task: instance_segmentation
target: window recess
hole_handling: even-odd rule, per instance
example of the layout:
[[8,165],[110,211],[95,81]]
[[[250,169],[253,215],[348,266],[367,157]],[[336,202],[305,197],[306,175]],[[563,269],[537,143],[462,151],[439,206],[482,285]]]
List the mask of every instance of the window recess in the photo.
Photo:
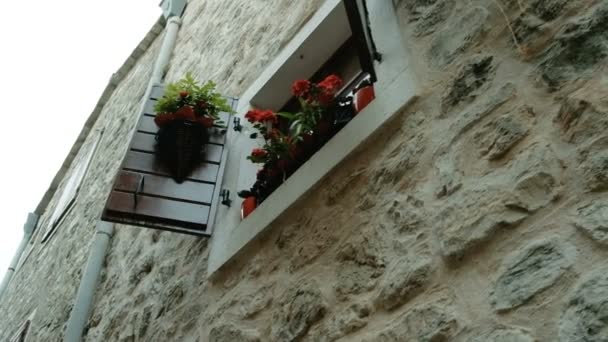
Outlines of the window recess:
[[58,226],[67,215],[74,205],[82,182],[86,174],[92,159],[97,149],[100,140],[104,132],[100,130],[95,138],[94,142],[87,147],[85,149],[83,157],[77,162],[70,176],[66,182],[59,198],[52,213],[45,226],[45,230],[42,235],[42,243],[46,242],[55,231]]
[[[365,74],[359,78],[368,77],[373,83],[377,79],[374,67],[374,60],[379,60],[380,55],[376,50],[368,23],[365,1],[360,0],[328,0],[320,11],[327,10],[326,16],[311,19],[311,21],[319,20],[318,25],[308,32],[304,30],[292,40],[301,40],[300,44],[292,48],[287,47],[268,68],[259,80],[264,84],[252,87],[253,94],[244,94],[244,99],[250,96],[250,104],[256,108],[270,109],[274,111],[280,110],[292,97],[290,91],[292,82],[299,79],[307,79],[314,80],[313,75],[328,75],[322,71],[324,65],[343,49],[347,46],[353,61],[358,60],[359,68],[359,74]],[[346,84],[353,79],[343,77]]]

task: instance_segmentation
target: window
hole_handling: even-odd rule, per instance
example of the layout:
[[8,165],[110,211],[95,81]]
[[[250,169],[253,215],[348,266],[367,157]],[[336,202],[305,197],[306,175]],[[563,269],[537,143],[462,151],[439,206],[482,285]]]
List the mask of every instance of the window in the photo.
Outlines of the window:
[[42,243],[46,242],[55,231],[58,226],[74,205],[80,187],[102,135],[102,132],[99,132],[92,143],[84,149],[82,156],[73,168],[71,175],[66,181],[60,196],[50,217],[47,221],[45,226],[46,228],[42,235]]
[[[267,230],[276,218],[288,209],[371,135],[415,99],[415,82],[408,62],[409,56],[403,44],[395,10],[391,1],[359,0],[327,0],[241,97],[241,106],[237,111],[237,115],[244,115],[250,107],[279,111],[290,98],[290,85],[296,79],[311,79],[333,57],[337,59],[341,49],[348,51],[349,44],[354,45],[359,59],[360,70],[370,82],[374,82],[376,97],[374,101],[356,116],[278,188],[245,220],[240,221],[239,208],[224,209],[218,214],[219,224],[223,227],[212,236],[208,267],[208,274],[213,275]],[[225,186],[243,189],[254,183],[257,166],[242,161],[256,144],[246,144],[244,137],[233,137],[239,144],[241,159],[228,164],[228,169],[239,169],[237,177],[227,179]],[[375,44],[382,55],[382,62],[375,50]]]
[[31,321],[32,321],[36,313],[36,309],[28,318],[21,326],[15,334],[10,338],[9,342],[26,342],[29,331],[31,325]]
[[28,320],[21,326],[19,330],[10,340],[10,342],[25,342],[28,332],[30,324],[30,321]]

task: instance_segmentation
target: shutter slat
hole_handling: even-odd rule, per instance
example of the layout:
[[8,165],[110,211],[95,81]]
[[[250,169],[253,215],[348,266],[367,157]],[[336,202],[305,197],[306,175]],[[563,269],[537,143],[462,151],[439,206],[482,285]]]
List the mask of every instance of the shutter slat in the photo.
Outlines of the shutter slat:
[[153,175],[144,175],[136,173],[124,171],[120,171],[113,189],[125,192],[134,193],[139,191],[140,181],[144,177],[143,189],[141,189],[141,193],[145,195],[152,195],[173,198],[177,200],[181,199],[196,202],[202,202],[207,204],[211,204],[212,194],[215,186],[211,184],[188,181],[178,184],[171,178]]
[[157,101],[151,99],[148,101],[146,101],[146,103],[144,107],[144,114],[154,115],[155,114],[154,107],[157,102]]
[[184,202],[139,195],[137,205],[134,209],[134,203],[133,194],[125,193],[116,191],[112,191],[110,198],[107,205],[107,209],[116,213],[129,214],[133,219],[140,220],[151,219],[186,225],[190,228],[195,228],[204,229],[207,222],[210,207],[206,205],[195,204]]
[[[134,150],[146,152],[153,153],[155,152],[156,136],[148,133],[136,132],[132,140],[131,149]],[[221,159],[222,150],[222,146],[215,144],[208,144],[204,146],[203,160],[215,163],[219,163]]]
[[140,121],[138,125],[138,131],[141,132],[145,132],[155,134],[158,132],[158,128],[155,123],[154,121],[154,117],[145,115],[140,119]]
[[[159,175],[170,177],[170,174],[164,165],[158,161],[155,155],[151,153],[145,153],[134,151],[129,151],[124,165],[124,169],[128,169],[130,171],[142,171]],[[217,177],[218,169],[219,169],[218,165],[206,163],[202,163],[196,168],[195,168],[188,178],[190,180],[214,183]]]

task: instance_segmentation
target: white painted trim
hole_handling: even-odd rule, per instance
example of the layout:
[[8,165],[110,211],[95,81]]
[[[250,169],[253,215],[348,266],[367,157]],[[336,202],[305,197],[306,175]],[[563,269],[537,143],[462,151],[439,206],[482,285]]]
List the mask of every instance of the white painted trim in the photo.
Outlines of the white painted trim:
[[[393,117],[416,98],[416,84],[408,63],[408,54],[403,45],[394,8],[390,0],[374,0],[368,2],[372,30],[378,49],[383,55],[383,63],[375,65],[379,80],[375,85],[376,99],[371,103],[282,185],[259,207],[245,220],[236,225],[222,225],[222,232],[216,231],[211,242],[211,250],[208,262],[208,275],[213,276],[223,266],[270,227],[277,218],[303,196],[329,172],[341,162],[385,123]],[[286,48],[293,50],[293,45]]]
[[245,113],[249,108],[252,100],[276,75],[282,67],[292,56],[296,55],[298,50],[309,38],[320,24],[321,25],[337,6],[341,5],[342,0],[326,0],[324,3],[298,32],[260,75],[243,94],[240,98],[237,113]]

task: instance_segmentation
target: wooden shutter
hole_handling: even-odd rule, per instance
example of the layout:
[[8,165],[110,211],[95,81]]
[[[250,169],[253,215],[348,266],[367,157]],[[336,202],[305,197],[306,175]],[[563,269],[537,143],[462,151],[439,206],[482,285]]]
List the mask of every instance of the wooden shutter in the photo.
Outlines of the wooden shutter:
[[[225,129],[216,127],[205,149],[203,161],[183,183],[178,183],[172,179],[166,168],[157,159],[155,155],[156,134],[158,130],[154,122],[154,104],[163,95],[164,86],[158,85],[153,87],[146,102],[130,144],[114,182],[102,216],[103,220],[128,224],[201,236],[209,236],[217,207],[227,153]],[[220,117],[227,125],[230,121],[230,113],[221,112]],[[232,108],[236,110],[236,99],[226,98]]]
[[42,238],[42,242],[45,242],[62,220],[73,205],[75,201],[81,184],[83,180],[89,165],[95,152],[102,134],[102,132],[100,132],[93,143],[86,149],[85,153],[73,170],[71,175],[64,186],[62,193],[49,220],[48,221],[47,228]]
[[376,82],[377,78],[374,68],[373,61],[376,60],[380,61],[381,57],[376,48],[373,40],[370,26],[368,13],[366,4],[366,0],[343,0],[352,34],[355,41],[362,70],[370,75],[371,82]]

